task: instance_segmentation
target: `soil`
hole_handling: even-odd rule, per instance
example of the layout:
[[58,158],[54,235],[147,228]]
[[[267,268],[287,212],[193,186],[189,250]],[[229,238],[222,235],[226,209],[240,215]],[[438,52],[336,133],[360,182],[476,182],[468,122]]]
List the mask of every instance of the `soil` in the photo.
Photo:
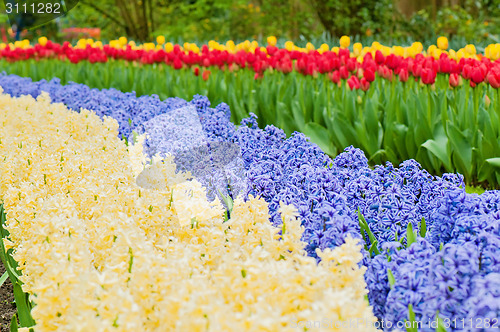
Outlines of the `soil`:
[[[4,283],[0,288],[0,332],[6,332],[10,331],[10,322],[12,317],[16,312],[16,307],[14,301],[13,288],[9,278]],[[6,271],[2,263],[0,263],[0,277]]]

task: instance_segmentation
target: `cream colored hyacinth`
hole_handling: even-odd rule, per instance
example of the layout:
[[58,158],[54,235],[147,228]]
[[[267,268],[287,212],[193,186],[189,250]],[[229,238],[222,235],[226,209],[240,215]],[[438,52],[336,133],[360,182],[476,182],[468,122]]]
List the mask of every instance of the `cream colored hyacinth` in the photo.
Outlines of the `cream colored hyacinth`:
[[[138,147],[128,147],[117,137],[118,123],[109,117],[103,121],[90,111],[72,112],[61,104],[51,104],[48,95],[43,94],[36,100],[30,97],[13,98],[0,94],[0,154],[3,158],[0,174],[0,194],[5,206],[10,240],[5,243],[15,249],[15,257],[22,271],[23,288],[36,304],[32,312],[36,331],[303,331],[305,327],[318,321],[343,322],[364,320],[357,330],[365,331],[376,330],[369,325],[376,320],[365,298],[364,268],[359,268],[361,246],[353,239],[332,251],[320,252],[321,264],[305,255],[300,237],[303,231],[292,207],[282,206],[282,216],[286,225],[286,231],[280,241],[279,229],[269,223],[268,207],[265,201],[251,196],[248,201],[236,200],[230,220],[224,222],[222,206],[217,202],[209,204],[197,180],[188,180],[187,174],[176,174],[172,159],[154,160],[153,164],[165,177],[159,189],[145,189],[137,185],[135,175],[144,163]],[[338,324],[340,330],[353,331],[352,326]]]

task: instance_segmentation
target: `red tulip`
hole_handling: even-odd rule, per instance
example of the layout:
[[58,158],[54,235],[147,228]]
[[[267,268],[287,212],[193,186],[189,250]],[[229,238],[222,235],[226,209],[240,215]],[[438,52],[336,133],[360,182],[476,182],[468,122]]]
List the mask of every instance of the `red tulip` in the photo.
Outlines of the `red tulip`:
[[489,83],[492,87],[496,89],[500,88],[500,70],[497,66],[497,68],[493,68],[489,73],[487,77]]
[[406,82],[408,80],[409,76],[408,70],[406,69],[401,69],[401,71],[399,73],[399,80],[402,82]]
[[370,86],[370,82],[363,77],[360,81],[360,86],[363,91],[367,91],[368,90]]
[[340,73],[340,77],[343,79],[347,79],[349,77],[349,73],[348,69],[344,66],[342,66],[339,71]]
[[335,72],[330,73],[330,75],[329,76],[333,83],[334,83],[338,84],[340,81],[341,80],[340,73],[338,70],[333,71]]
[[375,62],[380,65],[381,63],[382,65],[385,61],[385,58],[381,51],[379,50],[377,50],[375,54]]
[[360,88],[360,83],[359,79],[355,76],[353,74],[347,81],[348,85],[351,90],[358,89]]
[[460,78],[459,74],[455,73],[451,73],[449,77],[449,85],[452,87],[457,87],[460,83]]
[[208,80],[211,73],[211,71],[209,70],[204,70],[202,74],[202,78],[205,82],[206,81]]
[[356,59],[355,58],[351,58],[347,61],[346,66],[349,72],[353,72],[356,68],[358,63]]
[[452,60],[449,58],[442,55],[446,55],[443,53],[440,58],[438,62],[439,64],[439,71],[442,73],[450,73],[452,69]]
[[436,75],[436,71],[435,73],[434,69],[426,68],[422,68],[421,73],[422,82],[425,84],[433,84],[435,83]]
[[193,71],[195,75],[195,76],[199,76],[199,67],[195,67],[194,66]]
[[368,68],[363,72],[363,78],[364,78],[369,82],[373,82],[375,79],[375,73],[372,69]]
[[482,68],[476,67],[472,70],[472,72],[470,78],[472,79],[470,80],[476,84],[482,83],[481,82],[485,79],[485,75],[481,69]]
[[462,76],[466,79],[470,79],[471,77],[472,72],[473,68],[471,65],[467,64],[463,66],[462,71]]

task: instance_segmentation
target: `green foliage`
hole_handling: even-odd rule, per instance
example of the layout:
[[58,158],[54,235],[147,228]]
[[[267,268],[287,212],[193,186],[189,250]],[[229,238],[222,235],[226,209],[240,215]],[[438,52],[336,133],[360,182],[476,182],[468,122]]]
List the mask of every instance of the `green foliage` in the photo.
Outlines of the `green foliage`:
[[479,186],[477,187],[466,186],[465,191],[470,194],[475,193],[480,195],[481,194],[485,192],[485,190],[484,188]]
[[361,35],[365,34],[367,29],[378,32],[386,32],[390,29],[393,22],[393,0],[379,0],[375,1],[367,0],[353,0],[348,2],[339,0],[313,0],[312,4],[316,11],[319,18],[325,29],[333,35],[339,36],[346,35]]
[[[175,70],[165,65],[132,66],[121,61],[112,61],[105,64],[82,62],[76,65],[55,60],[34,61],[30,60],[14,63],[0,62],[0,70],[38,80],[59,77],[63,82],[76,81],[99,89],[113,87],[123,91],[136,91],[138,95],[158,94],[162,99],[175,96],[190,100],[196,94],[206,95],[214,105],[225,101],[231,108],[233,122],[239,122],[251,112],[257,115],[261,126],[272,124],[284,129],[288,135],[296,131],[303,131],[326,152],[333,157],[347,146],[352,145],[362,149],[372,165],[390,161],[396,165],[404,160],[415,158],[427,171],[437,175],[447,172],[458,172],[464,175],[467,184],[498,189],[500,182],[500,121],[499,117],[500,91],[484,83],[472,88],[467,84],[453,89],[449,87],[447,75],[438,75],[434,89],[411,80],[405,83],[376,79],[366,93],[361,91],[351,91],[345,83],[339,88],[324,75],[316,77],[302,75],[295,72],[288,74],[266,72],[262,79],[254,80],[254,73],[248,69],[233,72],[211,68],[212,73],[207,81],[193,75],[190,69]],[[484,101],[485,94],[490,98],[491,103],[488,107]]]
[[[110,18],[106,16],[101,12],[98,11],[94,8],[89,6],[85,1],[80,1],[78,5],[64,16],[60,18],[61,27],[89,27],[87,28],[96,27],[101,28],[101,38],[108,40],[114,39],[124,34],[123,26],[113,23]],[[100,1],[100,8],[106,13],[113,13],[115,8],[114,1],[106,0],[104,1]]]
[[31,310],[33,305],[29,299],[29,295],[23,292],[22,287],[23,282],[19,279],[20,275],[17,269],[18,263],[12,258],[12,249],[6,250],[3,240],[8,238],[9,232],[5,229],[6,215],[2,204],[0,204],[0,233],[1,237],[0,242],[0,258],[12,283],[14,296],[17,309],[17,315],[12,316],[11,325],[11,331],[18,331],[18,325],[17,318],[19,318],[19,323],[20,327],[31,327],[35,325],[35,322],[31,315]]
[[[359,209],[358,210],[358,218],[360,227],[360,231],[362,236],[365,241],[365,249],[369,252],[371,256],[380,254],[380,252],[378,249],[378,241],[373,233],[370,228],[364,217],[361,213]],[[371,243],[370,248],[366,246]]]
[[[451,38],[457,36],[469,43],[476,43],[481,41],[485,41],[490,43],[497,42],[496,39],[500,33],[500,6],[494,4],[490,1],[485,0],[481,1],[465,1],[465,6],[444,7],[438,10],[434,18],[429,8],[423,9],[413,14],[409,20],[400,20],[398,30],[401,35],[406,35],[418,40],[435,39],[436,36],[443,35]],[[453,48],[455,46],[449,45]]]
[[[337,41],[340,36],[347,35],[372,38],[387,43],[404,39],[419,40],[435,40],[438,35],[445,35],[451,38],[457,36],[469,42],[497,42],[500,31],[500,8],[495,0],[464,0],[461,7],[441,7],[434,13],[430,1],[419,2],[428,4],[408,18],[402,16],[392,0],[356,0],[350,1],[326,0],[219,0],[152,0],[124,2],[120,0],[102,0],[98,2],[87,0],[80,0],[78,7],[59,20],[62,27],[74,26],[85,27],[100,27],[102,31],[102,39],[109,40],[124,35],[136,40],[151,41],[153,37],[164,34],[170,42],[196,42],[214,39],[220,41],[253,39],[262,40],[271,35],[297,41],[320,37],[316,45],[329,41],[332,37]],[[134,15],[144,5],[151,5],[152,10],[146,10],[146,15]],[[147,26],[151,33],[145,34],[137,31]],[[325,31],[330,37],[325,38]],[[127,18],[126,12],[131,18]]]
[[410,303],[408,307],[409,315],[408,313],[409,319],[407,320],[405,320],[405,326],[409,326],[405,328],[407,332],[418,332],[418,329],[419,323],[416,319],[416,317],[415,313],[413,309],[413,305],[411,304]]

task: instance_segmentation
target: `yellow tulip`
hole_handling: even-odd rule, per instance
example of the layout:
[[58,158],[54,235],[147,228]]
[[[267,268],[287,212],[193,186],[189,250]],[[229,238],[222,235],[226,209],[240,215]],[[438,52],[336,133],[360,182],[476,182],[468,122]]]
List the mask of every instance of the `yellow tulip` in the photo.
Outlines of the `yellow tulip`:
[[154,43],[144,43],[143,46],[144,50],[149,51],[154,49],[155,47]]
[[41,46],[45,46],[47,44],[48,40],[45,36],[41,36],[43,37],[38,38],[38,42]]
[[376,50],[380,50],[381,46],[382,46],[379,42],[376,41],[372,42],[372,46],[371,44],[372,49],[376,51]]
[[248,52],[249,48],[250,50],[251,44],[249,40],[245,40],[245,43],[244,41],[243,45],[246,51],[247,50]]
[[157,44],[161,45],[165,44],[165,37],[162,35],[156,37]]
[[475,55],[476,53],[476,49],[474,45],[470,44],[466,46],[465,49],[466,52],[471,55]]
[[429,55],[433,55],[433,53],[436,49],[437,51],[437,49],[436,45],[430,45],[427,51],[428,56]]
[[423,51],[423,47],[422,43],[418,42],[414,42],[412,45],[412,48],[413,46],[417,54],[418,53],[419,53]]
[[436,60],[439,59],[440,56],[444,51],[440,49],[435,49],[432,55]]
[[359,56],[360,55],[363,48],[362,44],[358,42],[353,45],[353,52],[355,56]]
[[391,54],[392,52],[391,53],[391,48],[385,46],[384,45],[381,49],[382,54],[385,56],[387,56]]
[[309,51],[315,50],[315,48],[313,44],[309,42],[306,44],[306,50]]
[[78,39],[77,46],[79,48],[85,48],[87,44],[87,43],[86,39],[80,39],[79,41]]
[[500,43],[496,43],[498,44],[490,44],[485,50],[485,56],[491,59],[492,60],[496,60],[500,58]]
[[348,48],[350,44],[350,37],[343,35],[340,39],[340,46],[343,48]]
[[399,56],[404,56],[405,52],[405,49],[403,47],[399,46],[394,46],[393,49],[394,54],[398,55]]
[[271,36],[267,37],[267,43],[272,46],[276,46],[277,42],[277,38],[274,36]]
[[294,46],[294,43],[292,41],[289,41],[285,42],[285,49],[289,51],[292,51]]
[[437,45],[439,49],[444,50],[448,49],[448,39],[446,37],[442,36],[437,39]]
[[117,40],[111,40],[109,44],[110,44],[111,47],[116,48],[120,48],[120,42]]
[[122,37],[119,38],[119,43],[122,45],[120,46],[125,46],[127,43],[127,38],[122,36]]
[[169,42],[165,44],[165,51],[168,52],[172,52],[173,50],[173,44],[170,42]]
[[337,53],[339,53],[340,48],[338,47],[332,47],[332,52]]

